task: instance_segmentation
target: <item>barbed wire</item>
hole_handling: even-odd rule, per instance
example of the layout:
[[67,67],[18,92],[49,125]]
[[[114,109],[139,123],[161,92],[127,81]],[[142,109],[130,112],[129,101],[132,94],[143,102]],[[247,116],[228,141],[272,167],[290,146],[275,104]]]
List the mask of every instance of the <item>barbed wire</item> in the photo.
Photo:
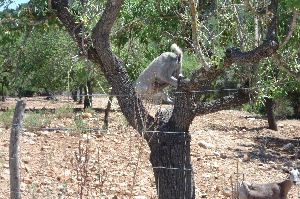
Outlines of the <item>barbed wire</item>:
[[[234,91],[244,90],[246,91],[250,91],[259,89],[264,88],[268,88],[272,86],[275,86],[288,84],[297,82],[299,82],[295,80],[295,81],[284,82],[272,83],[263,85],[255,86],[247,88],[228,88],[216,89],[198,90],[192,90],[189,92],[195,93],[214,92]],[[120,95],[121,94],[112,94],[108,92],[109,93],[104,93],[86,94],[81,94],[76,96],[83,97],[88,96],[103,97],[111,97],[109,96],[116,97],[124,97],[133,96],[124,94]],[[175,91],[171,93],[178,94],[187,93],[185,92],[179,92],[174,90],[176,89],[172,89]],[[55,94],[55,92],[54,91],[54,96],[61,96],[61,94]],[[70,97],[73,95],[69,94],[66,96]],[[5,96],[6,98],[10,96]],[[48,97],[46,96],[45,96],[43,97]],[[69,92],[68,90],[67,92]],[[61,93],[60,91],[59,93]]]
[[[32,130],[33,132],[38,131],[78,131],[82,133],[83,134],[91,133],[91,135],[94,135],[96,133],[108,134],[115,133],[121,133],[128,132],[131,130],[111,130],[107,129],[89,128],[78,128],[74,127],[74,128],[69,127],[67,128],[59,127],[47,128],[41,127],[25,126],[21,125],[22,129],[20,129],[24,132],[26,132],[26,130]],[[187,134],[187,133],[191,135],[200,135],[208,132],[206,130],[202,130],[189,132],[174,132],[166,131],[168,132],[160,131],[149,131],[146,130],[141,132],[142,133],[147,133],[160,134],[158,133],[165,134]],[[300,135],[299,138],[283,138],[281,139],[284,140],[295,141],[299,143],[300,145]],[[275,137],[266,136],[265,139],[276,139],[276,138],[280,139],[282,138]],[[240,127],[240,129],[241,131],[246,128]],[[257,129],[261,129],[261,127],[256,127],[258,128]],[[136,131],[133,129],[132,129],[131,131]],[[10,125],[12,124],[8,124],[6,125]],[[138,133],[137,130],[136,133]],[[255,129],[256,129],[256,128],[252,128]]]

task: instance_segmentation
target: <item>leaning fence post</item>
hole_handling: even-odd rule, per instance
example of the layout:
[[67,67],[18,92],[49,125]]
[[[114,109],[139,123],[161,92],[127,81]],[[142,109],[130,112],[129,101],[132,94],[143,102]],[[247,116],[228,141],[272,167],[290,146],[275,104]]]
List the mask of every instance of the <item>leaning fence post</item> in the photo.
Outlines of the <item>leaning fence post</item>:
[[10,137],[9,156],[10,179],[10,193],[11,199],[19,199],[21,198],[20,189],[20,182],[19,167],[18,163],[19,159],[18,158],[18,148],[20,133],[21,125],[26,103],[26,101],[22,100],[17,102],[15,109],[12,125]]

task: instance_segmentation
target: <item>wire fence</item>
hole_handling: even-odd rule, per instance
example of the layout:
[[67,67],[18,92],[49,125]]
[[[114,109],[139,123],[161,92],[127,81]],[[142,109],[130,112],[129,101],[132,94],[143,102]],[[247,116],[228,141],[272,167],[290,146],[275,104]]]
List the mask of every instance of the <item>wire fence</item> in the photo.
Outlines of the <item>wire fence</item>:
[[[90,109],[91,117],[83,118],[83,112],[69,112],[67,108],[74,108],[80,106],[67,97],[57,96],[59,100],[55,102],[45,102],[41,97],[39,103],[33,99],[27,102],[27,111],[24,116],[20,144],[21,196],[25,198],[130,198],[136,196],[143,196],[147,198],[156,198],[156,184],[152,169],[175,170],[182,170],[182,168],[160,166],[156,167],[152,166],[149,159],[151,152],[146,141],[133,128],[129,126],[116,103],[114,103],[110,115],[110,122],[108,127],[103,128],[103,119],[104,111],[95,112]],[[286,174],[280,172],[281,168],[299,167],[300,163],[299,159],[300,127],[299,120],[289,121],[280,121],[282,125],[277,133],[267,129],[267,119],[261,116],[237,110],[228,110],[210,114],[204,117],[197,117],[193,123],[189,132],[192,138],[191,143],[191,154],[195,183],[196,198],[235,198],[235,185],[242,180],[261,182],[279,181],[286,178]],[[10,121],[1,120],[0,137],[0,198],[8,198],[10,193],[9,184],[8,151]],[[106,109],[108,95],[102,94],[93,95],[94,105],[102,110]],[[294,186],[290,192],[289,198],[300,198],[300,186]],[[145,133],[182,134],[188,132],[175,132],[145,131]],[[150,114],[162,106],[149,105]],[[43,113],[39,112],[43,107],[47,107]],[[185,167],[185,171],[192,171]]]

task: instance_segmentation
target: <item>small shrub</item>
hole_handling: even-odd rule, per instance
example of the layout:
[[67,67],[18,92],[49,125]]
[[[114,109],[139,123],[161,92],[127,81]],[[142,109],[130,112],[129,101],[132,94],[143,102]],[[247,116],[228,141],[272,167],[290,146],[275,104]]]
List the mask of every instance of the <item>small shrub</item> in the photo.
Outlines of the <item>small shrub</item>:
[[0,123],[4,125],[11,125],[12,123],[14,113],[14,109],[12,108],[9,109],[4,112],[0,113]]
[[84,129],[88,128],[87,127],[87,125],[85,124],[83,119],[82,118],[79,118],[75,119],[75,126],[76,130],[78,130],[80,132],[84,132]]
[[74,114],[73,108],[69,105],[65,105],[63,106],[62,106],[57,109],[56,110],[57,117],[60,119],[61,118],[72,118]]
[[289,99],[283,98],[278,98],[276,99],[275,100],[275,109],[274,111],[276,116],[282,118],[286,118],[286,117],[294,115],[294,109],[292,103]]

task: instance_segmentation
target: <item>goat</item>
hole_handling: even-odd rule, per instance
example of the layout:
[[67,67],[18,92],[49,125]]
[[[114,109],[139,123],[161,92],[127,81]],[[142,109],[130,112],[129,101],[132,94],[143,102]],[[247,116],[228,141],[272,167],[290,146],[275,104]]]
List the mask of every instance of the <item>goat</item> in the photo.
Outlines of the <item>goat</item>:
[[165,88],[170,85],[177,87],[178,83],[178,78],[183,75],[181,74],[182,66],[182,60],[183,54],[180,48],[176,44],[172,44],[171,49],[175,50],[176,54],[171,52],[165,52],[152,61],[146,69],[141,73],[137,79],[136,84],[136,90],[137,94],[141,97],[151,97],[158,96],[162,98],[162,102],[170,104],[172,101],[164,91]]
[[298,170],[292,170],[288,173],[290,173],[289,177],[287,179],[280,182],[264,183],[261,184],[257,183],[253,183],[244,181],[239,184],[238,197],[238,199],[287,199],[287,195],[291,188],[293,184],[297,184],[298,178],[300,174]]

